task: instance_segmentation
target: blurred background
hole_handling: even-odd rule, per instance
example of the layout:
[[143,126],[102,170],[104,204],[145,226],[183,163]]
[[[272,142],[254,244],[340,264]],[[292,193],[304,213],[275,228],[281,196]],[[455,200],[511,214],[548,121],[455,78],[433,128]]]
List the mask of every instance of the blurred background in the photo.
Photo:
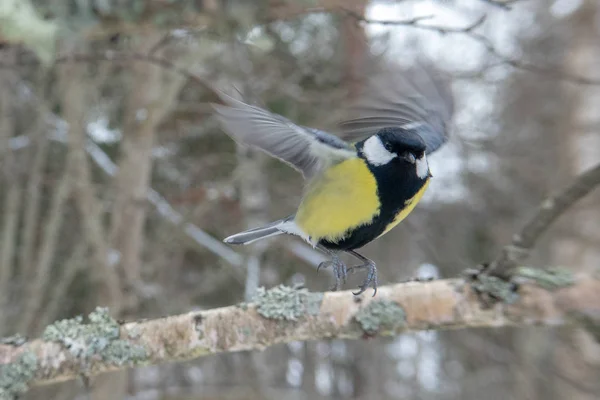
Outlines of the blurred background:
[[[424,199],[404,223],[363,250],[378,263],[381,285],[415,277],[455,277],[466,268],[492,259],[548,194],[563,188],[574,176],[600,160],[600,2],[593,0],[457,0],[399,1],[335,0],[299,1],[273,0],[135,1],[32,1],[33,10],[63,31],[55,48],[43,43],[48,27],[32,28],[20,44],[8,39],[8,21],[0,34],[0,337],[18,332],[36,337],[52,321],[90,312],[98,305],[110,306],[111,314],[126,321],[229,305],[252,298],[257,286],[302,283],[315,292],[329,289],[332,275],[315,269],[322,257],[297,239],[280,237],[242,248],[221,244],[224,236],[288,215],[297,207],[303,180],[294,170],[255,151],[239,148],[217,126],[208,103],[216,100],[204,82],[231,93],[239,91],[245,99],[305,125],[334,130],[343,104],[355,97],[364,79],[363,59],[391,60],[407,66],[421,56],[451,74],[457,102],[451,142],[429,159],[434,178]],[[265,351],[218,355],[183,363],[147,367],[95,377],[89,390],[78,381],[31,389],[24,399],[433,399],[596,399],[600,397],[600,347],[587,333],[575,328],[528,327],[405,334],[393,339],[315,341],[274,346]],[[529,262],[536,266],[559,265],[582,271],[598,268],[600,257],[600,192],[575,205],[543,238]],[[344,287],[354,289],[361,275]]]

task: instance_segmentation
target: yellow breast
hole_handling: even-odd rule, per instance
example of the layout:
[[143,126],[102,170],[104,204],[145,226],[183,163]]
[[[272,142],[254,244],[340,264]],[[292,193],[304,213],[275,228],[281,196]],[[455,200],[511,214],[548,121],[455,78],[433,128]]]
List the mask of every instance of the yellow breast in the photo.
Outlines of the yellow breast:
[[365,162],[360,158],[346,160],[333,166],[327,170],[309,186],[296,215],[295,221],[302,230],[315,241],[322,239],[336,241],[342,238],[345,232],[352,228],[368,223],[379,214],[380,203],[377,194],[377,183]]
[[414,196],[405,202],[405,207],[399,211],[392,222],[386,226],[385,230],[377,237],[380,237],[388,232],[409,215],[421,199],[427,188],[430,182],[429,178],[425,183]]

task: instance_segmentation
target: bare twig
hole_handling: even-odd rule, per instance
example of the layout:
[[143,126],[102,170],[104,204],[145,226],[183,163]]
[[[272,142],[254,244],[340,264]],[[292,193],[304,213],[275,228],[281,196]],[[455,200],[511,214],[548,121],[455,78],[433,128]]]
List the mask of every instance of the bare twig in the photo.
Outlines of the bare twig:
[[[181,226],[183,231],[193,242],[217,256],[235,268],[236,273],[243,274],[243,257],[219,240],[211,236],[195,224],[185,222],[185,218],[171,206],[167,200],[154,189],[150,189],[147,194],[147,199],[155,208],[159,215],[172,224]],[[49,135],[51,140],[66,143],[67,139],[66,128],[68,124],[50,110],[36,96],[31,96],[30,100],[35,103],[52,129]],[[98,167],[108,175],[113,176],[117,173],[118,167],[100,147],[91,140],[86,141],[85,150]],[[19,136],[11,139],[9,144],[10,150],[18,150],[28,146],[32,143],[27,136]],[[185,72],[185,75],[201,84],[206,84],[201,78],[178,66],[175,71]],[[82,61],[91,62],[95,59],[90,57]],[[159,60],[167,65],[172,63],[166,60]]]
[[58,317],[61,305],[64,304],[64,297],[68,290],[76,275],[86,263],[86,257],[87,243],[83,240],[76,244],[71,256],[65,262],[64,267],[60,270],[60,275],[56,280],[57,283],[51,287],[48,298],[48,302],[41,317],[40,326],[46,326]]
[[[120,254],[120,270],[124,275],[126,284],[134,287],[139,284],[141,269],[141,253],[144,237],[143,232],[147,211],[142,202],[150,189],[152,164],[152,152],[157,126],[172,106],[185,80],[181,74],[174,73],[168,74],[170,70],[158,67],[152,63],[133,63],[131,66],[133,74],[132,88],[128,92],[126,107],[127,111],[124,126],[124,134],[120,149],[119,169],[115,177],[116,197],[111,219],[109,238],[112,245]],[[160,36],[149,35],[138,43],[137,48],[140,54],[145,54],[153,48]],[[183,51],[177,50],[179,56],[188,54]]]
[[14,110],[12,104],[12,87],[13,77],[10,72],[6,71],[0,77],[0,84],[5,87],[0,94],[0,167],[1,165],[0,185],[4,186],[3,201],[4,208],[0,226],[0,335],[7,325],[6,320],[8,313],[7,305],[9,299],[11,279],[13,271],[13,257],[15,253],[15,244],[17,243],[18,225],[23,193],[22,184],[17,173],[17,160],[10,148],[10,140],[15,130]]
[[[423,16],[402,20],[377,20],[367,19],[347,7],[347,2],[340,0],[320,0],[310,5],[282,2],[273,0],[267,9],[267,13],[262,16],[262,21],[267,24],[278,21],[287,20],[309,14],[320,13],[339,13],[351,16],[358,21],[371,24],[394,26],[407,26],[419,29],[433,31],[443,34],[456,34],[467,35],[484,46],[488,52],[496,56],[501,64],[508,65],[514,68],[537,73],[578,84],[593,85],[600,85],[600,78],[591,78],[570,74],[564,71],[538,66],[500,53],[487,37],[473,31],[483,22],[484,16],[472,24],[463,28],[454,28],[419,23],[431,17]],[[184,28],[193,31],[204,30],[218,19],[213,15],[197,12],[190,13],[182,10],[180,14],[184,17],[175,26],[180,29]],[[99,34],[104,37],[116,33],[138,32],[143,35],[148,31],[149,25],[144,23],[134,24],[116,21],[116,25],[105,24],[94,26],[94,30],[99,29]],[[165,60],[156,60],[154,56],[155,52],[168,42],[171,35],[169,33],[161,39],[148,52],[138,59],[144,59],[149,62],[158,62],[165,65]],[[508,10],[519,0],[479,0],[493,6]],[[148,16],[152,15],[151,7],[145,11]],[[0,63],[0,67],[15,67],[10,65]],[[174,3],[169,6],[177,10],[178,4]]]
[[110,249],[103,224],[103,211],[94,193],[94,187],[91,180],[90,168],[85,150],[86,138],[86,113],[87,109],[86,92],[86,80],[82,73],[82,66],[78,64],[67,64],[60,71],[61,85],[63,89],[61,96],[61,105],[68,129],[67,133],[68,151],[73,160],[73,193],[76,206],[78,210],[84,235],[84,239],[87,243],[91,254],[92,266],[90,270],[93,282],[100,283],[97,298],[99,302],[110,305],[115,312],[121,303],[122,294],[118,275],[113,265],[109,262]]
[[118,52],[108,51],[104,53],[94,54],[69,54],[56,57],[56,63],[73,62],[102,62],[100,61],[128,63],[135,61],[147,62],[154,65],[167,69],[180,75],[203,87],[211,92],[214,92],[214,88],[202,78],[188,70],[187,68],[179,66],[166,58],[143,52]]
[[[347,15],[360,22],[368,24],[388,26],[411,26],[419,29],[434,30],[441,33],[448,33],[451,31],[463,31],[464,28],[457,28],[459,29],[437,26],[431,26],[419,24],[421,21],[425,21],[434,18],[434,15],[419,16],[403,20],[375,20],[369,19],[353,11],[343,9],[342,12]],[[475,27],[481,25],[485,19],[485,16],[480,20],[473,24]]]
[[158,40],[156,42],[150,49],[147,53],[147,55],[151,57],[153,56],[160,50],[164,47],[168,45],[171,40],[173,39],[173,34],[172,36],[171,32],[167,32]]
[[460,34],[469,33],[483,24],[487,18],[485,14],[472,23],[464,27],[457,28],[435,25],[428,25],[420,24],[420,22],[435,17],[432,15],[415,17],[407,20],[375,20],[366,18],[361,15],[349,10],[343,9],[342,13],[351,17],[360,22],[368,24],[390,26],[410,26],[419,29],[433,31],[442,34]]
[[32,271],[34,266],[33,257],[35,253],[36,235],[40,223],[41,195],[42,186],[41,184],[44,174],[44,167],[46,163],[48,150],[48,138],[46,134],[42,132],[42,125],[39,121],[34,132],[36,147],[30,169],[26,190],[26,197],[24,201],[24,220],[21,235],[21,247],[18,261],[21,268],[26,279],[33,277]]
[[[577,84],[586,85],[600,85],[600,78],[592,78],[581,76],[550,68],[542,67],[502,54],[486,36],[474,31],[486,21],[486,16],[484,15],[467,26],[456,28],[444,26],[429,25],[418,23],[432,17],[430,16],[423,16],[405,20],[377,20],[367,19],[351,11],[343,10],[345,14],[349,15],[361,22],[372,24],[402,26],[410,26],[418,29],[436,32],[442,35],[455,34],[466,35],[481,44],[487,51],[498,59],[497,65],[508,65],[514,68],[544,75]],[[139,60],[149,62],[172,70],[184,76],[212,92],[214,88],[205,81],[186,69],[178,66],[168,60],[149,54],[129,53],[113,54],[114,61]],[[87,61],[99,61],[103,57],[92,56]],[[78,60],[85,61],[86,56],[80,57],[74,56]],[[62,62],[64,58],[59,58],[56,62]]]
[[600,185],[600,164],[599,164],[578,176],[570,185],[557,195],[547,198],[541,205],[538,211],[528,223],[523,228],[520,232],[514,235],[511,244],[505,247],[499,256],[487,269],[488,272],[498,276],[508,276],[510,272],[519,263],[526,259],[540,236],[547,230],[554,221],[578,201],[592,191],[596,186]]
[[[170,203],[154,189],[150,189],[147,194],[148,202],[153,205],[160,216],[165,219],[171,224],[181,226],[182,230],[193,242],[217,256],[232,266],[236,268],[236,272],[243,274],[243,257],[235,251],[227,246],[221,241],[213,237],[196,225],[191,223],[186,223],[183,215],[176,211]],[[109,176],[114,176],[118,170],[117,166],[103,150],[96,144],[89,139],[86,144],[85,148],[90,157],[101,170]],[[13,138],[10,143],[11,149],[18,149],[29,146],[30,142],[27,137],[23,136]],[[63,143],[67,142],[65,132],[57,131],[51,134],[51,139]],[[64,121],[57,119],[62,125]],[[53,115],[52,118],[58,118]]]
[[[125,52],[107,51],[103,53],[86,54],[76,53],[72,53],[65,55],[56,55],[55,64],[61,64],[71,62],[81,62],[88,63],[101,62],[130,63],[136,61],[146,62],[169,70],[186,78],[208,90],[209,92],[214,93],[214,87],[197,75],[167,59],[148,52],[141,52],[129,51]],[[0,62],[0,69],[16,69],[28,64],[24,63],[14,64],[16,63],[4,63]]]
[[23,191],[19,182],[11,182],[8,186],[5,196],[4,202],[3,223],[0,233],[0,299],[0,334],[4,333],[6,319],[8,315],[8,303],[13,273],[13,259],[18,229],[19,213],[21,208]]
[[[78,323],[73,321],[47,329],[45,336],[48,341],[34,340],[21,346],[0,345],[0,365],[11,366],[29,358],[31,379],[23,384],[41,384],[72,379],[84,372],[89,375],[96,375],[107,371],[123,369],[132,365],[143,365],[190,359],[218,353],[262,349],[280,343],[288,343],[293,341],[337,338],[350,339],[395,335],[406,331],[459,329],[481,327],[521,326],[530,324],[561,325],[574,322],[571,318],[573,314],[599,315],[600,311],[600,279],[589,275],[576,275],[570,285],[548,290],[531,283],[525,283],[520,287],[519,300],[512,305],[498,304],[489,309],[483,308],[470,287],[460,280],[441,280],[429,282],[413,282],[380,287],[377,297],[364,296],[357,298],[349,291],[317,293],[280,287],[265,292],[260,290],[254,303],[214,309],[119,325],[101,310],[96,311],[92,323],[96,329],[89,329],[86,337],[78,337],[87,329],[67,328]],[[105,343],[101,350],[96,343]]]
[[50,280],[50,273],[55,254],[60,237],[59,232],[64,219],[65,208],[67,199],[71,189],[71,182],[73,170],[72,158],[68,157],[63,174],[54,192],[50,205],[36,264],[34,277],[27,285],[24,310],[18,323],[19,331],[28,332],[32,326],[37,316],[46,292],[46,287]]
[[[436,32],[442,35],[455,34],[467,36],[481,44],[487,51],[498,59],[497,65],[509,65],[513,68],[549,76],[558,79],[581,85],[600,85],[600,79],[580,76],[554,69],[542,67],[502,54],[486,36],[474,31],[485,22],[486,16],[484,15],[467,26],[457,28],[444,26],[425,24],[419,23],[433,17],[431,16],[421,16],[403,20],[378,20],[368,19],[350,10],[344,9],[312,9],[303,11],[306,13],[331,13],[338,12],[350,16],[360,22],[370,24],[390,26],[409,26],[417,29]],[[182,75],[212,92],[214,90],[212,86],[198,76],[166,59],[155,56],[154,53],[126,53],[108,52],[104,54],[87,55],[83,54],[74,54],[57,57],[56,62],[60,63],[69,60],[84,62],[111,61],[117,62],[144,61],[170,69]],[[0,67],[13,67],[13,66],[0,63]]]
[[473,23],[461,28],[453,28],[449,27],[423,24],[419,23],[423,18],[417,18],[406,20],[376,20],[368,19],[351,11],[345,10],[341,10],[341,12],[354,18],[358,21],[369,24],[392,26],[410,26],[417,29],[432,31],[443,35],[450,34],[454,34],[465,35],[481,44],[487,51],[498,59],[498,64],[508,65],[518,69],[541,74],[573,83],[585,85],[600,85],[600,79],[584,77],[568,73],[564,71],[542,67],[502,54],[496,47],[488,37],[474,31],[485,22],[486,16],[481,17]]

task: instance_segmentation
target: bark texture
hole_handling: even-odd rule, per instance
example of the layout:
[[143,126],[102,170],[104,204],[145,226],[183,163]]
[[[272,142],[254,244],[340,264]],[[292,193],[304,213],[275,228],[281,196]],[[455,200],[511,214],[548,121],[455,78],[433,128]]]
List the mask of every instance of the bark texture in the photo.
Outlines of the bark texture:
[[80,319],[59,321],[47,327],[41,339],[18,343],[19,339],[3,340],[10,344],[0,345],[0,370],[4,376],[2,382],[7,387],[19,387],[68,380],[82,375],[91,376],[136,365],[144,365],[190,359],[218,353],[264,349],[275,344],[295,341],[336,338],[354,339],[396,335],[408,331],[455,329],[525,325],[562,325],[584,321],[589,326],[596,326],[600,315],[600,275],[572,275],[566,272],[548,271],[525,269],[515,300],[512,304],[499,303],[491,307],[484,307],[471,287],[460,279],[402,283],[379,288],[377,296],[363,295],[355,298],[350,291],[318,293],[281,286],[269,290],[259,289],[254,302],[143,321],[118,323],[108,315],[108,309],[98,309],[90,315],[88,323]]

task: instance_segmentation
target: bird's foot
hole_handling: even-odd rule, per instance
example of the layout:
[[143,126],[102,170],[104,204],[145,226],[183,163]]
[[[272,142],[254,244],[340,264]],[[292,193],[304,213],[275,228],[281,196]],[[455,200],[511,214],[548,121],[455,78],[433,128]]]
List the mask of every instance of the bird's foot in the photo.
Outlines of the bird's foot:
[[359,295],[366,291],[371,285],[374,291],[373,296],[375,296],[377,289],[377,270],[376,265],[372,260],[365,259],[363,264],[349,268],[347,272],[352,273],[356,270],[361,269],[366,269],[368,270],[366,279],[364,281],[359,287],[359,292],[353,292],[354,295]]
[[320,263],[317,268],[317,272],[322,268],[332,267],[335,279],[335,283],[331,290],[336,291],[340,289],[342,282],[345,284],[348,273],[348,269],[345,263],[338,257],[334,255],[331,260],[325,261]]

